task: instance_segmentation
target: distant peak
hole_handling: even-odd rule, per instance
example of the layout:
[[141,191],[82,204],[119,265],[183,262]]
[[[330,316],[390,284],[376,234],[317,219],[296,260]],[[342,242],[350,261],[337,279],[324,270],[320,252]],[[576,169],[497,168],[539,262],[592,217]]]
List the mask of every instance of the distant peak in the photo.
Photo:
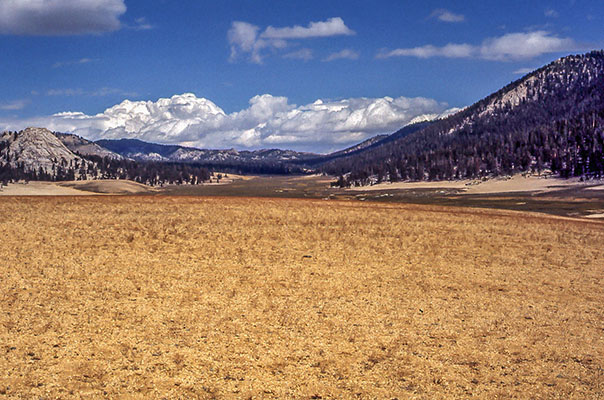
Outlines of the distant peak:
[[28,127],[24,129],[23,132],[38,131],[39,131],[52,132],[46,128],[36,127]]
[[29,135],[42,136],[46,136],[50,135],[54,137],[53,132],[46,128],[34,127],[28,127],[22,131],[21,130],[20,135]]

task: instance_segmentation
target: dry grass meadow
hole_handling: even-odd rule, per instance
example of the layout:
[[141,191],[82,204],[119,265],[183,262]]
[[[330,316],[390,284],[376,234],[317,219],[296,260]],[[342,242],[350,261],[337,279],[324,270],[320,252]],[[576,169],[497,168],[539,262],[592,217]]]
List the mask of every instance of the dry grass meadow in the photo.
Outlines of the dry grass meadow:
[[513,212],[432,206],[311,200],[148,196],[136,197],[100,196],[92,197],[3,197],[0,207],[0,398],[201,398],[236,399],[295,398],[427,399],[436,398],[598,399],[604,394],[604,224]]

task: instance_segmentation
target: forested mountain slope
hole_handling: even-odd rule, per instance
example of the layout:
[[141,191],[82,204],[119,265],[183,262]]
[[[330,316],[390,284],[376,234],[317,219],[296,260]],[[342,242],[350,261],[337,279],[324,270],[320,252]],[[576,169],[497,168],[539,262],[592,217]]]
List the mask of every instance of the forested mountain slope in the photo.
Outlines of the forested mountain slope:
[[337,159],[322,166],[324,172],[346,176],[340,181],[346,184],[366,184],[383,180],[439,180],[469,178],[517,173],[523,171],[548,169],[564,177],[575,176],[598,177],[604,175],[604,51],[597,51],[582,55],[575,55],[562,58],[529,74],[460,112],[438,121],[416,132],[346,158]]
[[394,133],[389,135],[378,135],[368,139],[360,143],[342,150],[327,154],[311,158],[300,160],[298,163],[317,168],[327,164],[336,160],[341,160],[352,159],[356,156],[364,153],[368,153],[368,150],[374,150],[422,129],[428,126],[433,122],[430,121],[411,124],[406,126]]

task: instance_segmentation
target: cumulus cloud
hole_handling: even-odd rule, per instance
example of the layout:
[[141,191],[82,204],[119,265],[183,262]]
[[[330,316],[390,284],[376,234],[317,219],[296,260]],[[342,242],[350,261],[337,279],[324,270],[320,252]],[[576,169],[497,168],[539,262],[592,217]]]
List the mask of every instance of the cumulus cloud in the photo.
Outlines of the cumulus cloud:
[[507,61],[529,59],[549,53],[580,50],[581,46],[570,38],[560,38],[546,31],[535,31],[526,33],[511,33],[501,36],[484,40],[481,45],[459,44],[448,44],[441,47],[430,45],[412,48],[402,48],[378,53],[377,58],[387,58],[401,56],[411,56],[421,58],[441,57],[454,58],[479,58],[489,60]]
[[310,104],[300,105],[290,104],[287,98],[266,94],[252,97],[246,109],[228,114],[211,101],[189,93],[153,101],[124,101],[96,115],[89,115],[79,112],[69,112],[25,120],[0,120],[0,128],[13,130],[31,126],[42,126],[57,131],[74,133],[90,139],[100,139],[135,138],[147,141],[171,144],[180,144],[205,148],[228,148],[251,149],[280,147],[299,150],[325,152],[343,148],[380,133],[390,133],[413,121],[436,118],[446,113],[447,105],[428,98],[387,97],[381,98],[355,98],[333,101],[318,100]]
[[431,13],[430,18],[435,18],[443,22],[447,22],[451,23],[462,22],[465,20],[465,16],[461,14],[456,14],[448,10],[444,9],[436,9]]
[[355,60],[359,58],[359,53],[353,50],[349,49],[343,49],[343,50],[331,54],[322,61],[328,62],[341,59]]
[[1,0],[0,5],[0,34],[33,35],[73,35],[108,32],[118,30],[121,26],[119,17],[126,12],[126,6],[123,0]]
[[[254,63],[261,64],[264,56],[263,50],[268,49],[282,49],[288,46],[288,40],[296,40],[343,35],[353,35],[355,32],[348,28],[340,17],[335,17],[324,21],[312,22],[306,27],[298,26],[277,28],[270,26],[261,32],[260,27],[243,21],[236,21],[232,22],[231,27],[227,33],[227,37],[230,47],[230,61],[233,62],[241,55],[249,57],[249,61]],[[287,58],[309,59],[307,50],[306,57],[295,57],[295,52],[287,53],[293,55]],[[297,55],[303,55],[302,52]]]

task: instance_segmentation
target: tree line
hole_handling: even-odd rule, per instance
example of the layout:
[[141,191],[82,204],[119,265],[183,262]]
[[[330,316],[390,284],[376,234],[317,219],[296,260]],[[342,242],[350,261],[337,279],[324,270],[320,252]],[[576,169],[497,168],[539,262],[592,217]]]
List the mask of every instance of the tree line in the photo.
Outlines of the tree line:
[[149,162],[138,162],[130,160],[78,154],[82,158],[82,162],[72,162],[68,163],[63,160],[53,160],[52,167],[48,170],[41,167],[35,168],[27,168],[23,162],[12,165],[10,160],[3,160],[0,164],[0,180],[3,184],[19,181],[65,181],[95,179],[126,179],[153,186],[159,186],[167,184],[198,184],[209,181],[212,175],[211,171],[206,167],[177,163]]

